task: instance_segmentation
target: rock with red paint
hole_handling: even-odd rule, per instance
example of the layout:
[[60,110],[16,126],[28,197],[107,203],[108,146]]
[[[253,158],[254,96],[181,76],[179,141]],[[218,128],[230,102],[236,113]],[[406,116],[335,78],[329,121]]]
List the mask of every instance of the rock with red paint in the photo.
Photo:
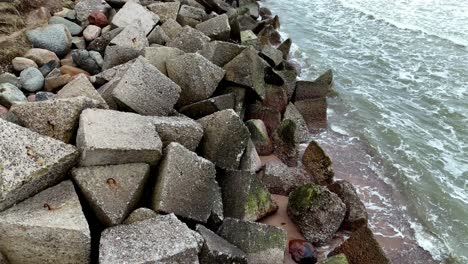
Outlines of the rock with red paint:
[[309,242],[305,240],[302,240],[297,239],[293,240],[289,240],[289,252],[292,258],[296,263],[303,264],[313,264],[317,262],[317,253],[314,246]]
[[94,11],[89,15],[88,20],[91,25],[95,25],[102,28],[108,25],[109,24],[107,16],[103,13],[103,12],[95,10],[97,11]]

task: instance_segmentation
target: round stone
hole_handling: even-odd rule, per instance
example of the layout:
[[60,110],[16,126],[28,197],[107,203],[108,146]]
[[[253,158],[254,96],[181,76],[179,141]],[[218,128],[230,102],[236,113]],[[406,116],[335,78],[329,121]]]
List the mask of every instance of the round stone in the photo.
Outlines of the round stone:
[[67,27],[61,24],[54,24],[28,31],[26,34],[29,40],[33,45],[35,47],[45,49],[54,52],[57,56],[62,57],[68,54],[70,50],[71,46],[71,35]]
[[108,21],[107,17],[103,12],[97,11],[93,11],[88,18],[88,20],[91,25],[95,25],[101,28],[105,27],[109,24]]
[[44,77],[41,72],[37,68],[31,67],[22,71],[20,75],[20,83],[22,88],[30,92],[34,92],[38,91],[42,89],[44,84]]
[[38,65],[32,60],[27,58],[21,57],[17,57],[12,60],[13,69],[14,67],[15,71],[16,71],[20,72],[27,68],[31,67],[38,68]]

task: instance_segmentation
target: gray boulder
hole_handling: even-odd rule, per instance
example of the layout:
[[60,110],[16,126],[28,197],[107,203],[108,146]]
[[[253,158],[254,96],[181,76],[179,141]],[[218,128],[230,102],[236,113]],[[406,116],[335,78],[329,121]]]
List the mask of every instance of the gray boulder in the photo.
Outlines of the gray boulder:
[[139,4],[133,1],[128,1],[115,15],[112,20],[112,25],[116,27],[125,27],[132,24],[139,22],[143,30],[145,35],[149,33],[159,20],[158,16]]
[[148,47],[144,49],[144,56],[148,61],[148,62],[154,66],[162,73],[167,76],[167,72],[166,63],[167,61],[176,57],[184,54],[185,53],[177,48],[169,47]]
[[80,75],[63,87],[57,94],[56,98],[71,98],[80,96],[84,96],[94,100],[98,102],[98,107],[106,109],[109,107],[105,101],[92,85],[86,76]]
[[307,172],[313,177],[318,184],[323,185],[327,185],[333,182],[334,171],[332,165],[332,161],[325,151],[324,151],[316,141],[311,141],[308,146],[304,152],[302,159],[302,163]]
[[286,231],[280,228],[264,224],[230,218],[227,217],[216,233],[234,245],[247,254],[248,263],[263,264],[283,264],[284,260],[284,253],[286,248],[287,236]]
[[249,140],[245,151],[243,156],[241,160],[240,167],[239,169],[245,171],[256,172],[260,170],[262,166],[262,162],[255,148],[255,146],[252,141],[253,140]]
[[2,131],[0,138],[0,180],[3,184],[0,193],[0,211],[37,193],[54,184],[61,181],[65,176],[67,171],[76,164],[79,153],[75,147],[51,138],[40,135],[25,128],[20,127],[12,123],[0,119],[0,131]]
[[90,262],[91,236],[88,224],[84,215],[77,195],[71,181],[64,181],[1,213],[0,214],[0,251],[5,254],[10,263],[34,264],[39,263],[62,263],[66,264],[79,263],[86,263]]
[[174,38],[181,32],[183,28],[176,20],[172,19],[169,19],[161,25],[161,29],[163,30],[165,34],[169,39],[169,40]]
[[260,176],[261,181],[272,194],[283,195],[287,196],[290,192],[299,187],[305,184],[313,182],[313,179],[303,170],[296,167],[289,167],[280,161],[271,161],[266,163],[265,168],[263,172]]
[[204,243],[200,253],[199,259],[201,264],[221,264],[230,263],[247,264],[247,255],[238,248],[227,241],[202,225],[196,225],[196,231],[200,233],[204,240]]
[[271,154],[273,151],[273,144],[269,136],[265,125],[263,121],[259,119],[251,119],[244,123],[249,130],[251,137],[251,139],[254,144],[258,154],[263,156],[267,156]]
[[231,30],[228,19],[228,17],[226,14],[224,14],[220,15],[205,21],[196,25],[196,29],[200,30],[202,32],[209,37],[214,40],[229,40],[230,36]]
[[134,62],[134,60],[127,62],[105,70],[101,72],[98,74],[88,77],[89,80],[94,84],[98,86],[99,86],[111,81],[118,81],[124,74]]
[[71,52],[74,63],[76,63],[77,66],[93,75],[101,73],[101,69],[103,65],[103,59],[100,53],[95,51],[89,51],[84,49],[80,49],[78,50],[74,50]]
[[301,143],[308,142],[310,136],[309,135],[309,131],[306,122],[301,114],[297,109],[293,103],[289,103],[284,114],[284,120],[288,119],[295,123],[296,127],[296,129],[295,136],[297,141]]
[[278,208],[276,202],[272,199],[271,195],[263,184],[262,184],[254,173],[246,171],[228,171],[219,178],[222,193],[224,209],[224,216],[235,218],[247,221],[256,221],[266,216],[275,212]]
[[176,142],[180,144],[186,148],[191,151],[195,151],[199,144],[203,136],[203,130],[200,124],[193,120],[189,118],[181,116],[179,117],[173,116],[175,117],[149,117],[149,121],[156,127],[156,130],[161,138],[164,148],[172,142]]
[[78,35],[82,32],[83,28],[77,24],[69,20],[62,17],[56,16],[54,16],[49,19],[49,24],[61,24],[67,27],[73,37],[74,36]]
[[174,82],[159,71],[156,67],[152,65],[144,57],[139,57],[128,69],[118,82],[113,90],[112,95],[121,107],[132,110],[143,115],[165,116],[173,112],[173,108],[179,98],[181,88]]
[[89,108],[93,108],[97,106],[97,102],[87,97],[75,97],[73,98],[51,100],[35,102],[30,102],[23,104],[14,105],[10,110],[16,117],[21,125],[40,134],[60,140],[68,144],[75,134],[77,129],[80,115],[83,110]]
[[28,31],[26,35],[29,41],[32,43],[33,47],[45,49],[54,52],[58,57],[63,57],[69,53],[71,46],[71,35],[68,29],[64,25],[58,24],[50,25]]
[[292,44],[292,40],[289,38],[284,41],[278,46],[278,50],[280,50],[281,51],[283,55],[283,59],[286,60],[289,58],[289,55]]
[[88,19],[89,15],[94,11],[100,11],[104,13],[108,13],[112,8],[107,3],[105,0],[82,0],[77,3],[76,4],[74,9],[76,12],[76,16],[77,20],[81,22],[81,26],[85,27],[89,24]]
[[150,172],[150,168],[148,164],[128,164],[108,166],[98,166],[75,168],[72,172],[72,177],[74,181],[80,189],[87,202],[93,210],[98,219],[106,226],[114,226],[122,223],[132,210],[134,210],[142,195],[145,183],[149,176]]
[[152,210],[148,208],[143,208],[143,207],[135,210],[127,217],[123,223],[124,224],[126,225],[131,224],[142,221],[157,217],[158,215],[157,213]]
[[220,168],[234,170],[238,169],[247,144],[250,137],[250,133],[240,118],[232,109],[220,111],[198,120],[204,130],[204,136],[201,143],[201,152],[202,156],[210,160]]
[[77,146],[81,152],[80,164],[84,166],[107,165],[133,163],[147,163],[151,165],[157,164],[161,156],[162,148],[162,143],[153,125],[149,123],[146,117],[131,113],[126,113],[109,110],[87,109],[80,115],[80,123],[77,135]]
[[207,223],[214,205],[217,183],[215,179],[216,175],[216,170],[214,164],[207,160],[190,151],[178,143],[170,143],[165,150],[164,157],[159,166],[159,174],[156,182],[152,199],[152,209],[158,212],[169,213],[173,213],[181,217],[203,223]]
[[177,219],[175,215],[171,214],[153,218],[128,225],[121,225],[109,228],[103,231],[101,235],[99,250],[99,263],[104,264],[127,263],[198,263],[198,254],[201,248],[203,242],[198,233],[189,229],[184,223]]
[[171,40],[171,39],[162,28],[161,26],[156,26],[150,33],[147,38],[150,45],[152,46],[156,44],[157,45],[164,45]]
[[198,119],[214,113],[222,110],[229,109],[233,109],[235,105],[235,98],[233,94],[225,94],[218,96],[214,97],[185,106],[180,109],[179,108],[179,112],[189,117],[194,119]]
[[8,108],[15,104],[23,103],[27,102],[27,99],[20,89],[19,89],[15,86],[9,83],[0,83],[0,105],[2,105]]
[[240,32],[240,43],[245,46],[250,46],[256,49],[259,49],[259,41],[257,37],[253,31],[251,30],[245,30]]
[[302,186],[290,193],[287,211],[289,217],[299,228],[301,232],[307,240],[313,243],[321,245],[330,240],[339,228],[345,216],[346,210],[346,206],[336,194],[329,191],[324,187],[313,184],[307,184]]
[[160,20],[161,23],[165,23],[167,20],[172,19],[176,20],[179,10],[180,6],[180,2],[175,1],[177,2],[160,2],[151,4],[147,6],[148,9],[154,13],[159,16]]
[[88,50],[92,51],[96,51],[102,54],[103,54],[107,46],[110,44],[111,40],[121,33],[124,28],[117,28],[113,29],[108,32],[102,33],[102,35],[97,38],[90,43],[87,48]]
[[314,99],[308,99],[299,101],[295,101],[295,105],[299,112],[301,113],[309,128],[313,128],[313,129],[326,127],[327,117],[327,102],[326,98],[318,98]]
[[221,41],[212,41],[207,44],[200,52],[200,54],[218,66],[222,67],[233,59],[243,51],[247,47],[238,45],[233,43]]
[[169,47],[173,47],[178,48],[183,51],[187,53],[194,53],[198,51],[203,49],[210,40],[210,38],[205,35],[201,32],[189,26],[185,26],[182,30],[181,29],[178,35],[177,35],[165,44]]
[[273,142],[274,149],[273,153],[283,162],[290,167],[294,167],[297,166],[298,159],[299,155],[299,143],[296,137],[296,132],[297,128],[295,123],[289,119],[285,119],[275,131],[272,138]]
[[194,28],[195,26],[205,20],[206,15],[207,15],[204,9],[191,6],[187,5],[182,5],[180,8],[177,18],[177,21],[180,25],[185,26],[189,26]]
[[167,72],[169,77],[180,86],[182,90],[177,104],[181,106],[187,105],[209,98],[213,93],[220,82],[223,78],[225,73],[223,69],[215,65],[201,55],[193,53],[188,53],[169,60],[166,63]]

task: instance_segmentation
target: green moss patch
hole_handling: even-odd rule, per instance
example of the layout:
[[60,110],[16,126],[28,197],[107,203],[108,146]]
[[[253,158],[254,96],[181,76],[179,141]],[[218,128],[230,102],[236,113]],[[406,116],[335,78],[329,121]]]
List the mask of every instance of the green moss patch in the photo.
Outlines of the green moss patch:
[[308,209],[313,201],[321,192],[320,188],[317,185],[313,184],[307,184],[300,187],[294,191],[289,195],[289,200],[288,207],[289,207],[295,211],[303,211]]

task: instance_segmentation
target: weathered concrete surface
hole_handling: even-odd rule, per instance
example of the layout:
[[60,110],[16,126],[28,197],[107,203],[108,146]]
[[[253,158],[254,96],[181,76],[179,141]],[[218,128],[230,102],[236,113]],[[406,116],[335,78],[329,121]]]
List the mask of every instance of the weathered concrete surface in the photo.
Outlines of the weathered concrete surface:
[[200,233],[204,239],[204,244],[201,251],[200,256],[200,264],[221,264],[230,263],[247,264],[247,258],[245,253],[238,248],[205,227],[201,225],[196,225],[196,231]]
[[202,32],[209,37],[214,40],[222,40],[226,41],[229,40],[231,29],[229,24],[228,17],[225,13],[221,15],[215,17],[205,21],[196,25],[196,29],[200,30]]
[[159,174],[156,182],[152,199],[152,209],[158,212],[172,213],[185,218],[199,222],[206,223],[214,206],[216,188],[217,187],[215,166],[209,161],[200,157],[195,153],[190,151],[178,143],[171,143],[166,147],[164,157],[159,166]]
[[145,34],[148,34],[159,20],[158,16],[134,1],[128,1],[119,11],[112,19],[112,24],[116,27],[124,27],[137,22],[140,22]]
[[40,135],[25,128],[20,127],[12,123],[0,119],[0,211],[37,193],[55,184],[64,178],[67,171],[74,166],[77,161],[79,155],[78,151],[75,147],[54,139]]
[[173,116],[175,117],[149,117],[150,122],[156,126],[156,130],[161,138],[164,147],[168,145],[172,142],[176,142],[179,143],[189,150],[191,151],[195,151],[201,140],[203,136],[203,130],[200,124],[193,120],[189,118],[180,116],[180,117]]
[[198,233],[189,229],[184,223],[177,219],[175,215],[171,214],[153,218],[128,225],[122,225],[105,229],[101,236],[99,252],[99,263],[104,264],[127,263],[198,263],[198,254],[201,248],[203,240]]
[[247,128],[237,114],[231,109],[220,111],[198,120],[204,130],[204,136],[201,143],[201,150],[202,156],[210,160],[221,168],[235,170],[239,168],[240,162],[250,137],[250,134]]
[[159,16],[160,20],[161,23],[165,23],[167,20],[172,19],[176,20],[180,7],[181,3],[176,1],[177,2],[158,2],[148,5],[147,8],[154,13]]
[[[189,26],[186,26],[181,29],[176,29],[180,32],[166,44],[169,47],[173,47],[178,48],[183,51],[189,53],[194,53],[198,51],[203,49],[206,44],[210,41],[210,38],[205,35],[201,32]],[[165,24],[167,24],[167,21],[163,26],[163,30]],[[166,35],[167,33],[165,29]]]
[[243,221],[227,217],[217,232],[219,235],[246,253],[248,258],[248,263],[263,264],[283,264],[284,257],[284,253],[286,246],[287,236],[284,230],[273,226],[247,221]]
[[296,129],[295,136],[297,141],[301,143],[306,142],[308,141],[309,137],[309,131],[306,122],[301,114],[293,103],[289,103],[286,108],[286,111],[285,111],[283,120],[288,119],[292,121],[296,124]]
[[222,110],[230,109],[234,109],[235,105],[235,96],[232,94],[225,94],[213,97],[191,104],[185,106],[179,109],[179,112],[191,118],[196,119],[202,118],[206,116]]
[[81,152],[80,165],[85,166],[106,165],[132,163],[147,163],[152,165],[157,163],[161,157],[162,149],[162,143],[154,127],[146,117],[131,113],[126,113],[109,110],[87,109],[82,112],[80,119],[80,123],[77,135],[77,146]]
[[176,57],[184,54],[185,53],[177,48],[167,47],[147,47],[144,51],[144,56],[148,61],[151,64],[156,67],[159,71],[167,76],[167,72],[166,63],[167,61]]
[[262,162],[256,150],[254,143],[250,140],[249,140],[240,164],[240,170],[248,171],[252,172],[256,172],[260,170],[262,166]]
[[97,107],[98,103],[90,98],[81,96],[72,98],[52,100],[13,105],[10,110],[16,117],[21,125],[30,129],[40,134],[54,138],[65,142],[66,143],[70,142],[78,127],[79,117],[81,113],[84,109]]
[[75,168],[72,172],[73,179],[78,186],[97,217],[106,226],[110,226],[117,225],[123,222],[124,220],[136,206],[142,195],[145,184],[150,172],[150,168],[148,164],[141,163],[139,164],[128,164],[108,166],[98,166]]
[[65,181],[40,193],[33,197],[5,211],[0,214],[0,251],[6,255],[10,263],[34,264],[41,263],[63,263],[67,264],[90,263],[91,237],[89,227],[83,212],[77,195],[71,181]]
[[272,194],[284,195],[288,196],[290,192],[299,187],[305,184],[310,183],[314,180],[302,169],[295,167],[289,167],[280,161],[271,161],[266,163],[265,168],[263,172],[260,177],[262,182]]
[[109,108],[107,104],[100,94],[96,90],[85,75],[80,75],[72,81],[63,87],[57,94],[57,98],[71,98],[81,96],[85,96],[98,102],[98,107],[106,109]]
[[203,48],[200,52],[200,54],[218,66],[222,67],[233,59],[243,51],[247,47],[228,42],[220,41],[211,41],[203,47]]

